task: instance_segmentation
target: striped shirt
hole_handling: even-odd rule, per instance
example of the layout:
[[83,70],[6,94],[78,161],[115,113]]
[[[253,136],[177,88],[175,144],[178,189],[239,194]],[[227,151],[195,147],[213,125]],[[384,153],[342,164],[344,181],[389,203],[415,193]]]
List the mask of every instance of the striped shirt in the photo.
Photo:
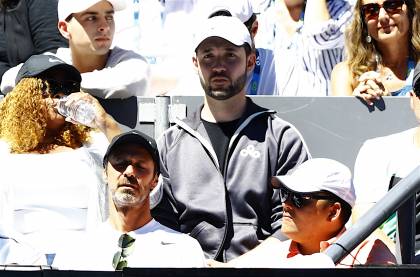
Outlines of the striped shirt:
[[325,96],[331,94],[330,81],[331,72],[334,66],[344,59],[344,30],[352,15],[352,7],[347,0],[327,0],[327,4],[331,19],[318,25],[313,26],[306,24],[302,15],[302,19],[298,24],[295,34],[290,37],[278,22],[278,7],[274,6],[269,8],[265,14],[262,14],[259,20],[262,26],[262,32],[266,31],[267,33],[259,38],[256,43],[260,43],[267,47],[274,49],[276,57],[276,79],[279,95],[292,96]]

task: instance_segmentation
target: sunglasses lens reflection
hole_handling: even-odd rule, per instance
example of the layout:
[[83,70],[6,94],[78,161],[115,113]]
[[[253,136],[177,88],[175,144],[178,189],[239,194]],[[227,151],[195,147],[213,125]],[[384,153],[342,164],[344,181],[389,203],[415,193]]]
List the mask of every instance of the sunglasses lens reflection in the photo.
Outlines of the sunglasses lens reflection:
[[364,16],[365,20],[368,20],[377,19],[379,15],[381,7],[382,8],[383,7],[387,13],[392,15],[393,14],[397,13],[401,10],[404,3],[404,1],[402,0],[397,0],[393,1],[389,0],[391,1],[385,1],[382,6],[377,3],[370,3],[362,6],[361,9],[362,13]]
[[280,188],[280,194],[281,202],[283,203],[290,199],[292,203],[295,207],[300,208],[304,205],[304,200],[302,196],[296,193],[290,191],[284,188]]

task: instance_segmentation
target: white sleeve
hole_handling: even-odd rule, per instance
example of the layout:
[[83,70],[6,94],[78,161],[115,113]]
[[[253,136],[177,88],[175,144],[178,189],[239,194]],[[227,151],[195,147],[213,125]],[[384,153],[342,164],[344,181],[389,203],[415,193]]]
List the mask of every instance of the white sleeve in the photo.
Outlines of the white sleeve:
[[[206,260],[204,254],[200,245],[196,239],[192,239],[191,242],[191,248],[190,246],[188,250],[186,249],[184,250],[184,254],[189,256],[189,262],[185,264],[184,268],[185,267],[190,267],[197,268],[206,267]],[[189,239],[192,237],[188,237]]]
[[116,98],[117,99],[124,99],[133,96],[142,96],[147,95],[148,91],[150,76],[150,68],[146,60],[140,55],[132,51],[122,49],[115,47],[112,51],[105,68],[100,70],[95,70],[91,72],[82,73],[82,81],[81,86],[84,91],[101,98],[106,99]]
[[5,94],[9,93],[15,86],[15,80],[18,73],[23,64],[23,63],[11,68],[5,72],[2,78],[1,84],[1,88],[0,88],[2,93]]
[[87,229],[89,230],[97,227],[99,223],[105,221],[108,216],[107,197],[106,180],[104,180],[103,171],[103,157],[109,144],[109,142],[106,137],[102,132],[92,131],[91,134],[91,143],[84,145],[89,153],[92,160],[92,171],[95,172],[97,179],[96,185],[95,183],[90,184],[88,211],[87,222]]
[[283,262],[279,267],[280,268],[332,268],[336,267],[332,259],[327,255],[323,253],[313,253],[315,254],[307,255],[297,255],[291,258],[284,260],[284,264]]
[[354,168],[354,179],[353,179],[356,195],[356,203],[362,204],[375,203],[385,194],[387,193],[389,184],[389,178],[387,175],[388,170],[387,169],[390,157],[393,155],[385,148],[383,143],[381,143],[382,139],[372,139],[366,141],[361,147],[357,156]]
[[333,12],[337,15],[333,17],[331,14],[331,19],[320,24],[304,24],[302,30],[303,35],[308,39],[308,41],[313,48],[320,50],[338,48],[344,47],[345,40],[344,35],[345,28],[347,24],[351,20],[353,13],[350,5],[345,1],[339,1],[335,0],[329,7],[330,14]]
[[[7,174],[2,174],[0,181],[0,224],[7,230],[12,230],[13,222],[13,209],[14,211],[13,202],[13,193],[11,189],[11,186],[8,180]],[[8,159],[10,152],[8,145],[3,141],[0,140],[0,163],[2,167],[3,172],[9,172],[8,165],[11,163]]]

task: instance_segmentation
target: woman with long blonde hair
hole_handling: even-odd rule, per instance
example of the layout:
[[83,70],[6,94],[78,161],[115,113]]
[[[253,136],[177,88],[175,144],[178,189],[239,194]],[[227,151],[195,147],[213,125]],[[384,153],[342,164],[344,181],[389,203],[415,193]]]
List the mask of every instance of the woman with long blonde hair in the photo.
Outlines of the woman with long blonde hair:
[[[3,226],[22,236],[23,239],[46,256],[48,263],[52,262],[54,255],[60,248],[65,247],[69,237],[77,235],[103,221],[106,216],[104,212],[105,191],[102,173],[102,158],[108,144],[108,140],[120,131],[117,123],[105,112],[96,99],[86,93],[80,92],[80,73],[73,67],[52,56],[38,55],[30,58],[23,66],[18,75],[17,85],[0,103],[0,162],[2,169],[0,180],[0,217]],[[67,94],[69,106],[83,100],[92,104],[95,112],[93,128],[70,122],[57,112],[56,107],[59,98]]]
[[383,96],[406,96],[411,89],[413,70],[419,58],[420,52],[420,22],[419,16],[420,0],[358,0],[355,5],[353,22],[348,26],[346,33],[346,47],[347,57],[346,61],[336,65],[332,73],[332,85],[333,95],[353,95],[361,98],[369,104]]

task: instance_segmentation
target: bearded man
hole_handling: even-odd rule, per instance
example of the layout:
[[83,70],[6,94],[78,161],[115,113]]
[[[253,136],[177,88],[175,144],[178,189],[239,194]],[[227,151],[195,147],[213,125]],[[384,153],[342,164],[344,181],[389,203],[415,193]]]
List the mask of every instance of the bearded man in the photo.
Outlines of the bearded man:
[[277,191],[270,186],[271,176],[284,175],[309,158],[309,152],[301,136],[294,126],[277,117],[274,111],[263,108],[255,104],[247,97],[245,91],[247,76],[253,70],[256,58],[253,44],[248,28],[236,17],[216,16],[205,20],[199,27],[194,37],[194,55],[192,59],[200,77],[202,86],[205,92],[204,103],[195,113],[168,129],[158,141],[161,165],[161,181],[156,189],[161,192],[159,203],[153,203],[152,215],[161,223],[171,228],[187,234],[198,240],[207,258],[223,261],[227,261],[255,247],[259,242],[275,232],[280,232],[282,212],[281,202]]

